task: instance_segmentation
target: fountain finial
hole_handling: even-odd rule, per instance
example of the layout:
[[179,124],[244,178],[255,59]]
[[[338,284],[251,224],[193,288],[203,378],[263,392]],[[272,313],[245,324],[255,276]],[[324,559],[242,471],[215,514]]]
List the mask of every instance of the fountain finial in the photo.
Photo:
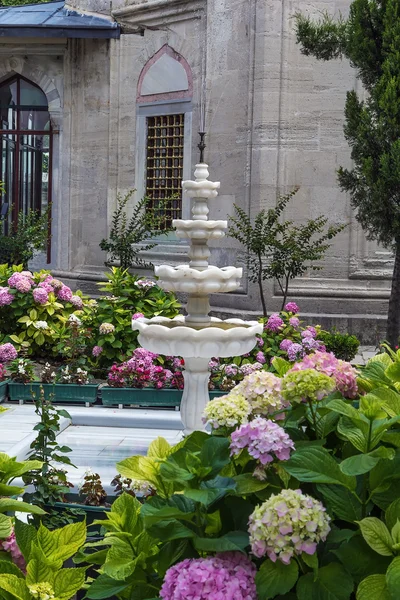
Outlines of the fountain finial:
[[206,146],[204,139],[206,135],[206,132],[204,131],[199,131],[200,141],[198,145],[198,148],[200,152],[200,157],[199,161],[200,163],[204,163],[204,153]]

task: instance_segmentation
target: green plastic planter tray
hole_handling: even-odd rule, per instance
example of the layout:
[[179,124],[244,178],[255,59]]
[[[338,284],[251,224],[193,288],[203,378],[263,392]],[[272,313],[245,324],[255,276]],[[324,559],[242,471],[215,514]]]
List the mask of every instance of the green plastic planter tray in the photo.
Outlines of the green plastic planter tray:
[[4,382],[0,382],[0,404],[2,401],[3,403],[6,398],[8,390],[8,381],[2,381]]
[[72,384],[42,384],[37,382],[25,384],[19,383],[9,382],[8,387],[8,391],[10,400],[22,401],[28,401],[32,400],[32,394],[35,394],[36,398],[39,397],[41,387],[43,387],[45,398],[48,399],[53,395],[52,402],[79,403],[92,403],[96,402],[98,386],[97,384],[88,384],[84,385]]
[[[182,390],[173,389],[135,388],[124,388],[102,387],[101,392],[102,404],[106,406],[121,405],[158,406],[164,406],[179,407],[182,396]],[[210,394],[210,399],[225,394],[225,392],[213,391]]]

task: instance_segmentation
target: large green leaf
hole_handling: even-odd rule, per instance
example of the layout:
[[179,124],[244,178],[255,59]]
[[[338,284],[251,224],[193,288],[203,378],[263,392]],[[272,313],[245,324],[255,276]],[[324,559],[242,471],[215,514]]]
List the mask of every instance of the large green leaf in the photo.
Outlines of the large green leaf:
[[28,561],[30,555],[31,543],[36,541],[37,537],[37,532],[34,526],[28,524],[23,522],[18,519],[15,519],[14,526],[15,530],[16,540],[21,551],[26,561]]
[[219,538],[208,538],[194,537],[193,542],[195,547],[198,551],[211,552],[238,551],[243,551],[249,544],[249,537],[247,533],[240,531],[232,531]]
[[393,545],[391,536],[385,524],[379,519],[375,517],[368,517],[358,522],[363,537],[369,546],[379,554],[383,556],[389,556],[393,555]]
[[5,496],[15,496],[20,495],[24,493],[24,487],[13,486],[1,483],[0,484],[0,497]]
[[125,477],[142,481],[147,481],[151,483],[157,488],[158,483],[159,465],[154,458],[151,458],[143,456],[132,456],[121,461],[116,464],[117,471]]
[[199,457],[202,465],[206,467],[211,467],[211,469],[207,476],[207,479],[213,479],[222,470],[224,466],[228,464],[230,460],[230,439],[222,437],[209,436],[202,446]]
[[342,461],[340,465],[341,471],[347,475],[360,475],[370,471],[383,459],[393,460],[395,456],[395,450],[381,446],[378,448],[367,454],[363,454],[352,456]]
[[319,569],[318,577],[314,582],[314,574],[308,573],[300,578],[297,585],[297,594],[298,600],[350,600],[354,585],[352,578],[340,564],[336,563],[332,563]]
[[236,485],[235,491],[232,493],[237,496],[245,496],[259,491],[265,489],[269,485],[267,481],[261,481],[256,478],[250,473],[245,473],[232,477]]
[[11,512],[25,512],[33,514],[42,515],[46,514],[46,512],[38,506],[10,498],[0,498],[0,513]]
[[12,523],[11,518],[5,515],[0,513],[0,540],[6,538],[10,536],[12,531]]
[[0,574],[0,590],[3,590],[10,595],[18,600],[30,600],[31,596],[24,580],[17,576],[12,574]]
[[349,541],[342,543],[338,549],[332,551],[334,555],[338,558],[344,567],[350,574],[357,583],[371,574],[384,574],[391,561],[391,557],[380,556],[373,550],[368,545],[359,533],[352,537]]
[[400,518],[400,498],[398,498],[390,504],[385,513],[385,518],[386,524],[389,530],[391,530]]
[[340,469],[338,464],[332,457],[326,449],[319,447],[305,447],[294,452],[289,460],[285,462],[284,466],[285,470],[300,481],[327,484],[336,484],[344,486],[349,489],[354,490],[356,486],[356,478],[344,474]]
[[388,590],[392,600],[398,600],[400,593],[400,556],[396,556],[391,563],[388,568],[386,575],[386,582]]
[[185,512],[181,510],[176,507],[170,506],[166,506],[159,508],[153,506],[149,504],[144,504],[142,510],[142,515],[144,519],[145,527],[149,528],[153,525],[158,523],[163,520],[169,519],[174,519],[190,521],[192,520],[195,513],[193,512]]
[[362,504],[356,495],[346,488],[342,486],[336,485],[318,484],[317,487],[318,491],[323,495],[325,504],[330,515],[334,515],[342,520],[353,523],[362,518]]
[[356,426],[350,418],[343,416],[339,421],[337,425],[337,431],[339,435],[342,439],[347,440],[358,450],[361,452],[367,451],[368,439],[368,432],[363,431],[361,428]]
[[49,583],[53,583],[54,574],[53,570],[45,563],[39,560],[33,559],[28,562],[27,567],[26,584],[30,585],[45,581]]
[[8,560],[0,560],[0,574],[10,574],[14,575],[19,578],[23,578],[24,576],[21,570],[12,562]]
[[162,437],[158,437],[154,440],[153,440],[149,446],[147,453],[147,456],[154,459],[162,460],[166,458],[171,454],[172,450],[172,446]]
[[86,568],[68,568],[60,570],[55,576],[54,581],[54,589],[55,595],[58,600],[69,600],[74,597],[77,592],[82,588],[85,581],[85,576]]
[[389,593],[386,583],[385,575],[378,574],[374,574],[369,576],[360,583],[357,589],[356,600],[393,600]]
[[86,597],[92,600],[107,600],[118,594],[131,585],[125,582],[117,581],[106,575],[102,574],[93,581],[88,590],[86,594]]
[[293,559],[288,565],[284,565],[280,560],[274,563],[269,559],[263,562],[256,575],[257,596],[259,600],[267,600],[274,599],[279,594],[285,594],[293,588],[298,578],[298,565]]
[[149,532],[154,538],[158,539],[163,542],[178,539],[192,538],[196,536],[195,532],[184,525],[179,521],[175,519],[169,519],[155,524],[149,527]]
[[78,550],[86,541],[86,522],[78,522],[67,525],[62,528],[51,531],[46,528],[41,524],[38,530],[37,538],[37,542],[40,548],[48,559],[52,561],[65,561],[78,551]]
[[236,487],[236,483],[232,478],[218,476],[213,479],[201,482],[199,489],[186,489],[184,492],[185,497],[189,498],[202,504],[208,508],[227,494],[234,491]]
[[400,449],[396,449],[396,453],[393,460],[382,460],[370,473],[369,480],[371,491],[378,493],[387,489],[394,479],[400,479]]
[[370,394],[377,397],[382,403],[382,408],[388,412],[391,416],[395,416],[400,414],[400,394],[388,388],[382,387],[380,388],[376,388],[371,391]]

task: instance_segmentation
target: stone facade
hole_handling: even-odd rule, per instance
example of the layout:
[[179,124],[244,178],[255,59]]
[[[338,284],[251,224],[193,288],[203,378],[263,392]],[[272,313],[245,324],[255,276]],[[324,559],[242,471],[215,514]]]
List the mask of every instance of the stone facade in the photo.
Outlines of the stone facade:
[[[5,40],[0,45],[0,75],[4,78],[17,71],[42,86],[48,96],[55,129],[59,131],[54,149],[53,178],[53,248],[51,268],[83,289],[91,290],[103,271],[104,254],[98,244],[105,235],[116,203],[116,193],[143,186],[143,142],[137,98],[140,76],[147,63],[165,47],[176,53],[189,64],[192,90],[189,140],[185,144],[185,178],[190,176],[198,156],[199,99],[206,97],[206,159],[210,166],[210,179],[221,181],[221,194],[211,208],[211,218],[228,218],[235,202],[251,214],[274,205],[278,193],[286,193],[296,185],[301,186],[285,216],[296,221],[323,214],[333,223],[345,223],[349,226],[335,239],[320,271],[312,271],[291,284],[291,296],[311,319],[314,314],[325,324],[333,324],[359,334],[365,342],[376,342],[384,325],[392,264],[391,254],[367,241],[356,222],[347,197],[339,191],[334,174],[339,165],[349,165],[349,150],[343,135],[343,113],[346,91],[357,86],[354,71],[344,61],[321,62],[302,56],[293,32],[295,12],[304,11],[317,15],[322,10],[346,14],[351,0],[132,0],[114,2],[111,14],[109,0],[72,0],[71,6],[86,13],[96,13],[118,20],[123,30],[119,40]],[[236,293],[214,296],[212,302],[217,314],[254,316],[259,313],[260,303],[257,288],[244,277],[242,288]],[[159,244],[152,256],[153,262],[178,263],[185,259],[186,247],[172,238]],[[220,266],[241,264],[237,246],[230,238],[213,245],[211,261]],[[277,310],[281,302],[278,288],[271,282],[268,286],[268,310]]]

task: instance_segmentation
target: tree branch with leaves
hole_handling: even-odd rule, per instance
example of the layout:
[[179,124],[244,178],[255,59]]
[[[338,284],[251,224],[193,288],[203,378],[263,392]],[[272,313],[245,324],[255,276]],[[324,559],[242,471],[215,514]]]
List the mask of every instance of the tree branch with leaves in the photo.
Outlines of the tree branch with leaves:
[[289,290],[289,284],[291,280],[302,275],[308,270],[321,270],[321,265],[314,264],[323,258],[330,245],[329,243],[346,225],[332,225],[324,232],[328,219],[322,216],[308,220],[305,224],[297,225],[291,220],[282,220],[283,213],[288,203],[297,192],[299,188],[295,187],[289,194],[279,197],[275,208],[260,211],[253,221],[243,209],[235,205],[235,214],[230,221],[228,235],[241,243],[245,248],[244,255],[247,263],[250,281],[258,285],[264,317],[267,317],[267,305],[264,288],[264,280],[276,280],[282,295],[282,310],[286,302]]

